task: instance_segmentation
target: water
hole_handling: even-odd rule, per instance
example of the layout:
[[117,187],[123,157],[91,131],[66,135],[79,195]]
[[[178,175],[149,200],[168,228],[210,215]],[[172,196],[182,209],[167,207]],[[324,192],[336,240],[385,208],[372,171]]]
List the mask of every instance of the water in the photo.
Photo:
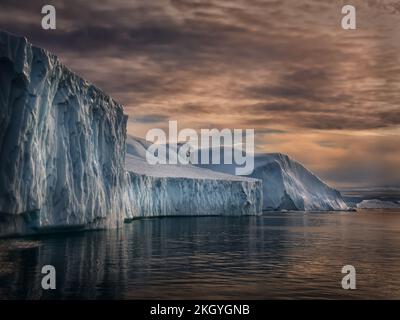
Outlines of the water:
[[[400,298],[400,212],[371,210],[354,213],[299,213],[269,214],[253,217],[180,217],[137,220],[119,230],[85,232],[34,238],[0,240],[0,298],[41,299],[97,298],[126,299],[160,298],[167,299],[198,299],[337,298],[351,299],[360,298]],[[41,267],[46,264],[55,265],[57,272],[57,290],[44,292],[41,287]],[[357,289],[350,291],[341,289],[341,267],[347,264],[355,265],[357,273]]]

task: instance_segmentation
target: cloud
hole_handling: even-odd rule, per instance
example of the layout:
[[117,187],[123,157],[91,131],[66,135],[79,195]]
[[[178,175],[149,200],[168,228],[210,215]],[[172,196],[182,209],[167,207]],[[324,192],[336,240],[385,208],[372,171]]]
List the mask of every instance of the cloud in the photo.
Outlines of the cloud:
[[276,129],[270,128],[266,128],[260,128],[256,130],[256,134],[264,135],[265,134],[270,135],[279,134],[283,134],[288,133],[288,131]]
[[168,121],[168,117],[164,115],[157,114],[154,114],[150,115],[145,115],[132,118],[134,120],[132,121],[137,121],[143,123],[155,123]]

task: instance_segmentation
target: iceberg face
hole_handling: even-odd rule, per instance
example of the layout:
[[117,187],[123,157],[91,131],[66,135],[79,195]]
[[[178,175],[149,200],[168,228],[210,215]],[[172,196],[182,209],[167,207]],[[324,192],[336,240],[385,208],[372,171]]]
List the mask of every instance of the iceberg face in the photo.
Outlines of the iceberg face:
[[196,177],[191,175],[174,177],[176,171],[171,171],[169,175],[149,176],[139,170],[135,173],[126,172],[125,167],[126,117],[123,113],[123,108],[100,90],[66,68],[55,56],[44,50],[30,45],[25,39],[0,31],[0,236],[29,234],[37,232],[70,229],[109,228],[120,226],[126,218],[149,215],[194,214],[254,214],[261,211],[262,195],[260,180],[232,181],[226,177],[205,179],[198,170]]
[[132,208],[131,214],[126,216],[128,218],[158,216],[231,215],[250,215],[262,212],[262,200],[261,181],[257,180],[247,181],[236,181],[212,179],[206,179],[174,177],[162,177],[142,175],[133,172],[129,172],[130,180],[129,197]]
[[129,180],[130,184],[128,197],[133,208],[130,218],[141,216],[191,215],[248,215],[262,212],[262,184],[260,180],[234,176],[196,167],[191,165],[173,165],[169,164],[149,165],[146,160],[146,150],[150,143],[142,139],[128,136],[127,141],[127,150],[125,162],[125,166],[129,173]]
[[45,228],[51,226],[67,226],[106,227],[115,226],[123,217],[123,204],[120,196],[125,186],[124,161],[126,116],[124,116],[122,107],[98,89],[73,73],[60,63],[56,57],[42,49],[31,46],[25,39],[0,32],[0,163],[0,213],[8,218],[8,233],[26,233],[30,230]]
[[339,191],[330,187],[298,162],[291,159],[286,155],[276,153],[274,154],[265,154],[256,156],[255,163],[256,161],[255,169],[252,176],[263,180],[263,187],[264,199],[263,208],[269,210],[290,210],[313,211],[349,210]]
[[[277,153],[261,154],[255,156],[255,168],[253,172],[250,176],[259,179],[263,180],[263,210],[285,210],[316,211],[349,210],[340,193],[340,192],[330,187],[299,163],[285,155]],[[214,164],[208,165],[200,165],[200,167],[230,174],[235,173],[235,165],[225,164],[218,165]]]

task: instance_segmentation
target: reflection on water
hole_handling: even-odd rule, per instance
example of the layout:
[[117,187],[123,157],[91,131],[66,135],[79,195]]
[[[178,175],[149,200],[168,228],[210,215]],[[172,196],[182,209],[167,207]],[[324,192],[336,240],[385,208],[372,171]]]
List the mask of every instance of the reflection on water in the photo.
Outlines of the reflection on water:
[[[364,211],[356,213],[308,214],[303,213],[271,214],[254,217],[184,217],[137,220],[119,230],[88,232],[50,236],[33,239],[13,239],[0,241],[0,298],[44,299],[51,298],[107,298],[118,299],[163,298],[183,299],[192,298],[241,298],[245,299],[292,298],[400,298],[400,212]],[[41,267],[46,264],[55,265],[57,272],[57,290],[44,292],[41,287]],[[341,267],[347,264],[353,264],[357,271],[357,290],[349,291],[341,289]]]

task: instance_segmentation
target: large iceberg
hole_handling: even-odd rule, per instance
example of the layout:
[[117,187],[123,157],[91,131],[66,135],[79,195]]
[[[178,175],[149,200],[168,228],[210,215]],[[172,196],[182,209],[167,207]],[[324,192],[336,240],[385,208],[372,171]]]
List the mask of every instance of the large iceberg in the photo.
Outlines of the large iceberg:
[[261,181],[254,179],[239,179],[213,174],[206,176],[189,174],[180,177],[152,174],[138,169],[134,172],[125,171],[126,117],[121,106],[100,90],[69,70],[53,54],[29,44],[25,38],[18,37],[0,31],[0,236],[77,228],[84,229],[118,227],[127,219],[139,216],[185,214],[255,214],[261,211],[262,198]]
[[72,72],[59,62],[57,57],[42,49],[30,45],[26,39],[1,32],[0,37],[0,203],[1,221],[0,234],[23,234],[50,227],[57,227],[61,228],[73,226],[78,228],[115,227],[124,217],[124,204],[121,198],[125,187],[124,152],[126,117],[123,113],[123,108],[100,90]]

